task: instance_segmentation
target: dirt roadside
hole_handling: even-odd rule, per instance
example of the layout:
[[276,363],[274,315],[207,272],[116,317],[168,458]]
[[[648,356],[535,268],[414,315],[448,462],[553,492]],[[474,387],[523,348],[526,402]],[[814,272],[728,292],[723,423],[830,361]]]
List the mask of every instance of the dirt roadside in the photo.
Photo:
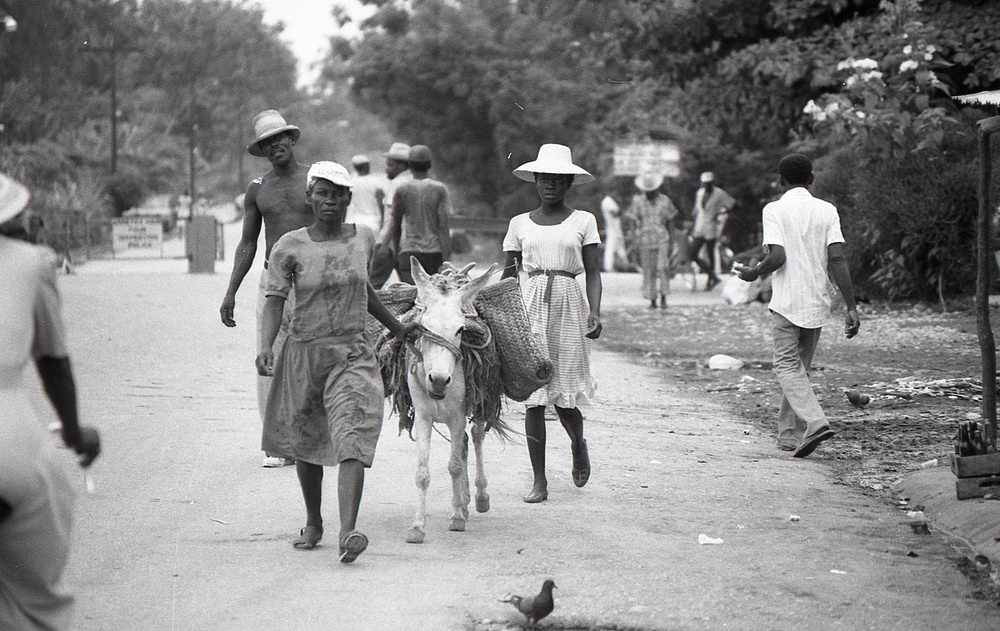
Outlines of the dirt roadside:
[[[416,630],[521,629],[523,617],[498,599],[507,592],[530,593],[548,577],[556,581],[556,611],[538,626],[549,629],[919,629],[930,628],[995,629],[995,605],[978,599],[954,561],[966,550],[958,540],[916,534],[900,511],[877,497],[841,483],[821,458],[794,461],[773,448],[772,436],[703,388],[690,388],[661,367],[612,350],[617,339],[610,335],[596,347],[594,358],[600,398],[586,413],[594,475],[584,490],[572,487],[568,438],[554,422],[549,431],[550,501],[537,506],[520,502],[531,478],[523,442],[486,443],[492,510],[472,517],[466,533],[448,533],[447,442],[433,438],[427,543],[415,547],[403,540],[415,506],[413,444],[396,435],[394,417],[386,422],[375,465],[368,473],[361,524],[373,545],[352,567],[336,563],[336,546],[322,545],[311,553],[295,552],[288,543],[301,525],[302,507],[293,469],[260,469],[259,428],[253,393],[253,291],[237,303],[237,329],[222,328],[216,310],[227,280],[223,274],[141,273],[93,267],[61,283],[84,418],[103,430],[107,449],[94,471],[97,494],[79,496],[75,549],[66,580],[78,597],[78,630]],[[609,334],[633,307],[633,278],[606,279]],[[506,411],[515,427],[522,413],[516,404]],[[327,520],[336,520],[332,497],[326,503]],[[702,533],[722,544],[699,545]]]

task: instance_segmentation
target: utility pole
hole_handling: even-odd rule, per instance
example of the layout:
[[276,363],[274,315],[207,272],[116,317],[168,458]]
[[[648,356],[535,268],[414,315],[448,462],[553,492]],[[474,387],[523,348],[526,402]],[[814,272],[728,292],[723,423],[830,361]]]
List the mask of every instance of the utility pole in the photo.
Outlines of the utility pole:
[[110,114],[110,145],[111,149],[110,164],[110,173],[114,174],[117,170],[118,152],[118,121],[117,76],[118,52],[136,52],[139,48],[119,45],[115,36],[111,34],[109,45],[93,45],[88,41],[84,42],[83,52],[98,53],[108,53],[111,67],[110,90],[111,107]]

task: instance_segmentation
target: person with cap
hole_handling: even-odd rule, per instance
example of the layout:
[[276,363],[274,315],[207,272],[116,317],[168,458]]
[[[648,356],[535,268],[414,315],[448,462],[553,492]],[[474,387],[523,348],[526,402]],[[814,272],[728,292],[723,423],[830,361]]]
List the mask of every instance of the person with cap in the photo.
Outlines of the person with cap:
[[410,267],[410,256],[418,259],[428,274],[435,274],[451,253],[451,242],[449,220],[451,209],[449,191],[445,184],[428,176],[433,161],[431,151],[426,145],[414,145],[410,149],[407,157],[412,178],[401,183],[394,191],[388,230],[383,236],[382,247],[391,246],[397,254],[397,272],[401,281],[410,284],[414,283]]
[[[249,154],[256,157],[266,157],[272,168],[268,173],[253,180],[249,185],[243,199],[244,216],[241,237],[235,249],[233,269],[220,311],[223,324],[228,327],[236,327],[234,316],[236,294],[252,265],[257,252],[260,232],[263,226],[265,243],[264,266],[258,286],[257,311],[257,338],[259,344],[264,303],[264,291],[269,257],[274,244],[287,232],[309,225],[313,220],[313,214],[301,192],[307,166],[295,160],[294,147],[301,135],[298,126],[288,124],[276,110],[265,110],[256,116],[253,123],[255,140],[246,147]],[[268,392],[272,380],[265,376],[258,376],[257,383],[258,410],[262,420]],[[263,467],[278,467],[295,464],[289,460],[265,453]],[[282,342],[287,326],[285,321],[276,340],[276,353]]]
[[[351,161],[355,174],[352,192],[353,198],[347,214],[346,222],[364,224],[371,228],[376,235],[380,234],[385,221],[385,191],[389,182],[386,178],[370,173],[370,161],[367,156],[359,154],[352,157]],[[382,287],[395,267],[394,258],[388,250],[376,248],[372,255],[371,268],[369,272],[369,279],[377,289]]]
[[384,155],[385,161],[385,175],[387,182],[382,191],[383,219],[382,229],[378,234],[375,252],[373,254],[373,268],[370,273],[370,279],[376,289],[380,289],[388,279],[392,272],[397,267],[396,254],[390,247],[391,241],[389,234],[393,198],[396,188],[403,182],[413,178],[409,169],[409,145],[395,141]]
[[[710,290],[721,281],[715,271],[716,251],[716,244],[722,235],[729,213],[735,204],[735,199],[728,193],[716,185],[714,172],[703,172],[700,176],[700,187],[696,193],[693,210],[694,224],[692,228],[690,245],[690,257],[707,276],[706,290]],[[703,248],[707,249],[707,261],[701,258],[700,253]]]
[[79,455],[78,464],[87,468],[101,452],[99,431],[79,422],[75,382],[69,360],[56,283],[55,255],[50,249],[5,235],[17,230],[23,221],[21,214],[30,198],[27,188],[0,173],[0,263],[5,271],[0,280],[0,348],[5,349],[0,362],[0,595],[0,629],[67,629],[72,627],[72,597],[64,591],[60,581],[70,553],[74,492],[64,467],[63,459],[53,446],[44,421],[39,418],[30,393],[35,388],[25,382],[29,362],[33,362],[44,390],[59,419],[63,443]]
[[774,365],[782,393],[778,416],[778,445],[780,449],[793,452],[794,457],[806,457],[834,434],[811,385],[808,373],[823,325],[830,314],[832,301],[827,288],[830,278],[836,284],[846,304],[845,333],[848,340],[858,334],[860,325],[838,212],[834,205],[812,196],[809,189],[814,179],[812,161],[804,154],[789,154],[782,158],[778,166],[783,195],[763,208],[763,243],[767,255],[756,265],[735,264],[734,269],[744,281],[753,282],[763,275],[771,274],[772,296],[769,305],[772,318]]
[[[315,219],[309,226],[285,233],[272,248],[267,278],[263,330],[255,366],[261,375],[273,375],[274,383],[267,400],[261,444],[266,452],[294,460],[306,508],[306,523],[292,545],[298,549],[313,549],[325,534],[321,510],[324,466],[338,466],[340,561],[350,564],[367,548],[368,539],[356,529],[366,469],[371,466],[382,425],[384,392],[379,366],[364,333],[368,313],[401,339],[417,327],[415,323],[401,324],[380,301],[368,278],[369,258],[376,236],[368,226],[343,222],[352,197],[350,175],[342,165],[324,160],[310,166],[307,176],[306,195]],[[273,344],[286,311],[291,311],[288,335],[277,356]]]
[[629,213],[636,227],[635,231],[642,272],[642,289],[644,297],[650,301],[650,308],[667,309],[666,296],[669,292],[671,275],[671,228],[678,215],[678,209],[668,197],[660,191],[665,178],[660,174],[646,172],[636,177],[634,183],[639,193],[633,196],[629,209]]
[[[541,203],[535,210],[517,215],[511,219],[503,243],[506,260],[502,278],[517,277],[519,268],[528,275],[522,291],[531,331],[553,359],[554,371],[549,383],[525,399],[525,434],[533,475],[532,488],[522,501],[539,504],[548,498],[545,458],[546,439],[545,408],[551,404],[571,441],[573,483],[582,488],[589,480],[591,467],[587,442],[584,437],[583,416],[579,406],[589,404],[597,386],[590,369],[590,340],[598,338],[603,330],[600,314],[602,292],[600,242],[596,219],[592,213],[574,209],[566,204],[565,197],[572,184],[594,181],[594,176],[572,161],[571,148],[558,144],[542,144],[536,159],[520,166],[512,172],[517,178],[534,183]],[[581,273],[585,275],[586,300],[576,279]]]

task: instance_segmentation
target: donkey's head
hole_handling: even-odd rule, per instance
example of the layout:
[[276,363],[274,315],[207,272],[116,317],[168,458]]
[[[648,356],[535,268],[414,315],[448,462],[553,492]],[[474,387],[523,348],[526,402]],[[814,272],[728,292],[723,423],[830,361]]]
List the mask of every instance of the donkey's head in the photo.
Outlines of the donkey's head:
[[411,257],[411,270],[417,289],[418,321],[422,328],[416,344],[422,358],[422,369],[418,368],[416,372],[430,397],[436,399],[444,399],[447,387],[451,382],[455,368],[461,359],[460,345],[467,314],[474,314],[472,303],[478,293],[495,271],[496,265],[492,265],[486,273],[474,279],[470,279],[467,274],[471,264],[460,270],[449,267],[441,273],[429,276],[416,258]]

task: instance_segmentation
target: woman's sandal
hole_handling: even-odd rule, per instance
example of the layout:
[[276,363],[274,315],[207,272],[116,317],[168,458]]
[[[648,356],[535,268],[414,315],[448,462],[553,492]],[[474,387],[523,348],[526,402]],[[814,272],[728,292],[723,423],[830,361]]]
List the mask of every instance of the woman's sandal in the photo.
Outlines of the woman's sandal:
[[300,530],[300,537],[292,542],[293,547],[300,550],[309,550],[315,548],[321,540],[323,536],[323,528],[320,526],[306,526]]
[[574,449],[573,460],[572,478],[576,487],[582,487],[586,485],[589,479],[591,471],[587,442],[583,438],[581,447],[579,454]]
[[349,533],[340,543],[340,555],[339,560],[343,563],[351,563],[357,559],[360,554],[366,550],[369,542],[366,536],[356,530]]

